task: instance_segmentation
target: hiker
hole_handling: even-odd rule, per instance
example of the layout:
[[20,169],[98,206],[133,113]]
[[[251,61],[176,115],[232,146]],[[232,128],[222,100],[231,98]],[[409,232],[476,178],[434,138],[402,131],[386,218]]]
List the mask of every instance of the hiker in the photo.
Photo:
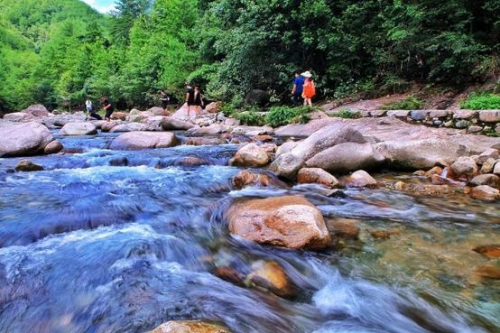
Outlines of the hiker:
[[316,93],[315,85],[313,80],[312,79],[312,74],[308,71],[305,72],[301,74],[305,79],[303,87],[302,97],[304,98],[304,106],[308,106],[312,107],[312,98]]
[[161,105],[164,111],[167,111],[167,109],[170,99],[168,95],[165,90],[166,89],[162,89],[158,91],[158,92],[160,96]]
[[188,106],[188,109],[187,114],[189,118],[192,110],[193,111],[195,115],[195,117],[199,115],[200,111],[199,112],[199,107],[202,105],[201,100],[201,94],[197,85],[194,88],[190,85],[186,85],[186,91],[187,89],[186,98],[186,102]]
[[92,101],[89,99],[88,98],[85,102],[86,109],[87,115],[86,119],[91,118],[97,119],[98,120],[102,120],[102,117],[94,111],[93,104],[92,106]]
[[295,72],[295,77],[293,81],[293,85],[291,95],[292,93],[292,98],[293,106],[298,106],[302,103],[301,99],[303,90],[304,78],[299,72]]
[[103,96],[102,96],[100,100],[100,104],[102,109],[105,110],[105,119],[106,121],[110,121],[110,118],[114,110],[114,108],[112,104],[107,97]]

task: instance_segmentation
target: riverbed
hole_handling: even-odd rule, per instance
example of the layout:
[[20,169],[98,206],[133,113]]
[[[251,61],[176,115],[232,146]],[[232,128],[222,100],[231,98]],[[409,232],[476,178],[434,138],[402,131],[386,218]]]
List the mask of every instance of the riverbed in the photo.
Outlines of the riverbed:
[[[21,158],[0,159],[0,332],[18,333],[117,332],[146,332],[169,320],[201,319],[223,323],[236,333],[306,333],[500,332],[500,281],[481,277],[477,270],[500,263],[472,251],[477,246],[500,243],[500,205],[473,200],[461,193],[431,197],[396,191],[390,185],[397,181],[424,182],[417,175],[394,173],[372,174],[384,185],[376,189],[343,189],[335,195],[318,185],[297,185],[278,182],[268,187],[251,186],[237,191],[230,180],[243,169],[227,166],[238,145],[191,146],[133,151],[115,151],[108,148],[115,135],[101,133],[97,136],[59,137],[66,150],[62,154],[29,158],[45,168],[42,172],[12,172]],[[230,234],[223,214],[235,199],[302,194],[320,209],[336,241],[332,248],[322,251],[295,251],[259,245]],[[240,272],[249,272],[253,264],[261,260],[278,262],[299,290],[295,298],[282,298],[265,290],[236,285],[213,274],[217,267],[231,267]],[[336,237],[332,227],[340,220],[355,223],[360,230],[358,239]],[[387,231],[390,237],[374,237],[374,231]],[[195,156],[197,163],[189,163]]]

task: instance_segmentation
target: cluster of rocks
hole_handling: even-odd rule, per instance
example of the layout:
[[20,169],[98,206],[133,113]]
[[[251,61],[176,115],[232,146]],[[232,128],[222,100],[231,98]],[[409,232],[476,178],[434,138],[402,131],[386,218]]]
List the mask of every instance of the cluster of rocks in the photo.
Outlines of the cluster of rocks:
[[477,134],[481,134],[500,135],[500,110],[482,110],[480,111],[470,110],[392,110],[388,111],[384,110],[372,110],[370,111],[345,109],[341,111],[332,111],[326,112],[332,116],[341,116],[348,112],[351,117],[382,117],[386,116],[400,119],[410,123],[427,125],[425,126],[452,128],[464,130],[468,133]]

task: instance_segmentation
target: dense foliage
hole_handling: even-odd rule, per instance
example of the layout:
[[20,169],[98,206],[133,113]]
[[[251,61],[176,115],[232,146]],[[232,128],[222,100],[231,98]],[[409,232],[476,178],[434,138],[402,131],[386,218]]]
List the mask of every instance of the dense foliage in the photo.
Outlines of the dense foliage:
[[485,94],[473,94],[467,98],[467,100],[462,103],[461,107],[465,109],[480,110],[484,110],[493,109],[500,110],[500,95],[496,94],[487,93]]
[[288,101],[293,70],[309,70],[313,72],[320,96],[342,97],[359,92],[404,90],[410,82],[440,83],[459,86],[485,79],[496,72],[500,45],[500,2],[496,0],[460,1],[456,0],[389,1],[319,0],[117,0],[116,12],[106,15],[99,14],[78,0],[0,0],[0,108],[8,110],[20,109],[34,102],[40,102],[52,108],[80,106],[85,97],[97,98],[104,93],[125,107],[146,106],[156,103],[158,89],[165,88],[171,93],[181,95],[185,81],[198,82],[211,99],[221,99],[238,104],[249,89],[263,89],[270,93],[272,101]]

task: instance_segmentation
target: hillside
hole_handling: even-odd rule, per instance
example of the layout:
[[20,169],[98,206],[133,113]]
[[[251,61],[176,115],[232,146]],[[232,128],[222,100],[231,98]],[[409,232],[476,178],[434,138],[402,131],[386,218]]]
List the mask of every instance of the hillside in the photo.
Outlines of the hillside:
[[455,0],[441,1],[437,7],[434,0],[407,3],[400,1],[389,2],[344,0],[340,1],[315,0],[278,2],[238,2],[226,0],[201,1],[197,0],[117,0],[117,11],[111,16],[102,16],[79,0],[0,0],[0,77],[4,83],[0,88],[0,107],[4,110],[17,110],[35,102],[42,103],[51,109],[56,107],[70,109],[81,104],[85,97],[109,96],[126,108],[151,106],[157,102],[157,90],[163,88],[173,95],[182,96],[185,82],[198,83],[210,99],[222,100],[236,107],[240,107],[246,93],[253,89],[267,90],[273,103],[287,103],[294,71],[310,70],[314,75],[319,99],[339,100],[358,95],[377,97],[381,95],[406,92],[417,86],[440,86],[461,93],[487,82],[498,82],[500,45],[500,7],[497,0],[482,0],[471,3]]

